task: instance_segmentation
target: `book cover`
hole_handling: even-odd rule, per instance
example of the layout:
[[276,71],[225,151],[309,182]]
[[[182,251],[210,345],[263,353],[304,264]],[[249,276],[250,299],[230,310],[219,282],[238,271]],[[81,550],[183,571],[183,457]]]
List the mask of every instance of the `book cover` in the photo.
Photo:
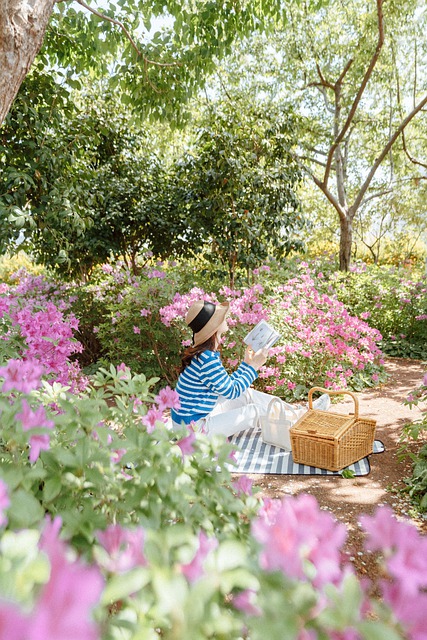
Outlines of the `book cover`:
[[244,343],[250,346],[256,352],[261,349],[265,348],[269,349],[275,344],[280,337],[280,334],[270,325],[265,320],[261,320],[246,336],[244,339]]

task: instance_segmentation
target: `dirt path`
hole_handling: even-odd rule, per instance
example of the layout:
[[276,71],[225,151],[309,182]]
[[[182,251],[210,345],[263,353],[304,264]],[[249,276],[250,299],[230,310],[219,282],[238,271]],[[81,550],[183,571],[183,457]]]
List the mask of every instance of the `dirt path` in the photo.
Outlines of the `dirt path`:
[[[421,383],[425,370],[421,362],[406,359],[394,358],[387,359],[385,365],[390,377],[387,383],[379,388],[367,390],[358,394],[360,413],[377,421],[376,439],[383,441],[386,449],[384,453],[370,456],[371,471],[368,476],[349,479],[338,477],[271,475],[260,476],[254,475],[250,476],[256,486],[261,487],[264,494],[270,497],[281,498],[285,495],[293,495],[304,492],[314,495],[322,508],[331,512],[340,521],[346,524],[348,531],[348,539],[347,550],[360,574],[372,574],[369,559],[363,552],[363,538],[358,525],[358,516],[363,513],[372,513],[379,504],[389,504],[398,516],[404,518],[410,517],[422,533],[427,533],[427,519],[414,517],[408,500],[397,490],[404,486],[403,480],[410,475],[410,464],[406,461],[399,461],[397,454],[402,427],[407,423],[420,417],[421,411],[417,408],[410,409],[402,404],[408,393]],[[354,405],[349,395],[347,399],[334,406],[334,410],[346,412]]]

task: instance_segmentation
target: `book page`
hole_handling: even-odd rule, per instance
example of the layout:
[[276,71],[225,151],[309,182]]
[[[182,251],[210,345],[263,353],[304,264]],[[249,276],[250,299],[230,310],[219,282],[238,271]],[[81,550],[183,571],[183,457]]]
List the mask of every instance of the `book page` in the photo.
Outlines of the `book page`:
[[261,349],[266,348],[271,348],[277,341],[280,337],[280,334],[270,325],[265,320],[261,320],[244,338],[244,342],[252,348],[256,352]]

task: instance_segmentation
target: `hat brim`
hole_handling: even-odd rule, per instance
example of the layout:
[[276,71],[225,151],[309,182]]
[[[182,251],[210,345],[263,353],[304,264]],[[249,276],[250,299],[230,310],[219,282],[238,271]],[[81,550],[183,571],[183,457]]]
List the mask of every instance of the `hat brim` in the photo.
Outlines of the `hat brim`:
[[192,346],[197,346],[205,342],[214,335],[227,316],[229,312],[229,302],[216,305],[214,314],[212,316],[206,324],[199,332],[194,334],[194,345]]

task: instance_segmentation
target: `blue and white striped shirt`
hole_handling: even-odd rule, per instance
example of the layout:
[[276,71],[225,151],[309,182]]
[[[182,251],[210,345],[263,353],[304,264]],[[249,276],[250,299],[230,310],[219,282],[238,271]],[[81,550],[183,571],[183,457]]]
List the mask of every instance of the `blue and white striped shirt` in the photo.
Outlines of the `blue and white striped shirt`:
[[172,420],[177,423],[183,422],[188,425],[191,421],[196,421],[207,416],[213,410],[219,395],[223,396],[229,399],[237,398],[251,385],[258,375],[255,369],[243,361],[236,371],[229,375],[222,364],[219,352],[206,350],[192,359],[190,363],[180,375],[177,383],[176,390],[179,396],[181,405],[180,410],[172,410]]

